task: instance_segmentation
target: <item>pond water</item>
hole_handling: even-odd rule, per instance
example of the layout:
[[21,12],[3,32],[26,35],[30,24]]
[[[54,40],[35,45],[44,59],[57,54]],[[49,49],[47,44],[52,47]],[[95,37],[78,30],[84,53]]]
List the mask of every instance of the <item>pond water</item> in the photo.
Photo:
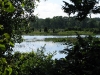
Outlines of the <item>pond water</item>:
[[[76,36],[77,35],[67,36],[30,36],[26,35],[28,36],[24,35],[22,36],[24,40],[23,42],[19,44],[20,43],[15,43],[15,47],[13,48],[14,52],[18,51],[23,52],[27,52],[36,51],[37,49],[41,49],[41,47],[44,47],[45,49],[45,53],[49,53],[49,52],[53,53],[55,50],[57,54],[53,57],[55,58],[61,58],[67,56],[64,54],[60,54],[59,51],[64,49],[69,46],[65,45],[64,46],[64,42],[57,42],[49,41],[47,42],[43,40],[46,38],[60,38],[71,37],[75,38]],[[85,37],[85,35],[80,35],[83,37]]]
[[22,36],[24,40],[23,42],[19,44],[20,43],[15,43],[15,47],[13,48],[14,52],[18,51],[23,52],[27,52],[36,51],[37,49],[41,49],[41,47],[44,47],[45,49],[45,53],[50,53],[51,52],[52,53],[56,51],[56,56],[55,54],[54,58],[58,58],[65,57],[65,55],[64,54],[60,54],[59,51],[64,49],[68,46],[63,44],[65,43],[63,42],[56,42],[54,43],[53,41],[49,41],[47,42],[43,40],[46,38],[63,38],[68,36]]

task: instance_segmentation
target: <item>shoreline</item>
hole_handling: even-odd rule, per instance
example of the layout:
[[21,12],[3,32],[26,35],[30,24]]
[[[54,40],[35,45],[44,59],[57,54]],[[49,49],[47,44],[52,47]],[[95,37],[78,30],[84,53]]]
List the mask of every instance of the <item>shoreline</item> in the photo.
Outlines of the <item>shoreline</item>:
[[51,32],[45,32],[33,31],[35,32],[26,33],[28,34],[24,33],[22,34],[25,35],[43,35],[47,36],[51,35],[56,36],[57,35],[62,36],[75,35],[76,35],[76,32],[80,35],[97,35],[92,32],[87,31],[89,32],[85,31],[72,31],[60,32],[55,33]]

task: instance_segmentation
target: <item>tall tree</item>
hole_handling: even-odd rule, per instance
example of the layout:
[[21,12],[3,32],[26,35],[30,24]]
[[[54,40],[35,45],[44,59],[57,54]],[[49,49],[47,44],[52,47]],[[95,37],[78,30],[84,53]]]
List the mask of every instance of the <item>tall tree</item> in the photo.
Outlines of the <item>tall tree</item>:
[[20,42],[21,40],[21,36],[22,32],[29,28],[29,21],[31,21],[33,19],[34,15],[33,13],[35,8],[35,1],[33,0],[0,0],[0,56],[4,55],[5,53],[8,54],[12,51],[12,46],[14,46],[14,42]]
[[99,0],[70,0],[72,3],[71,4],[65,1],[63,1],[65,5],[62,7],[65,13],[69,13],[67,14],[69,15],[73,13],[74,15],[77,11],[77,15],[76,18],[81,21],[82,20],[90,13],[95,13],[93,14],[100,13],[100,6],[96,5],[99,3]]
[[[28,28],[29,22],[34,15],[32,13],[34,12],[35,4],[33,0],[0,0],[0,66],[1,64],[0,69],[0,75],[11,75],[12,71],[12,68],[7,64],[10,64],[11,58],[11,53],[13,49],[11,48],[14,46],[14,42],[20,42],[21,40],[20,41],[21,37],[21,33],[24,28],[24,31],[27,26]],[[6,59],[7,57],[7,61]]]

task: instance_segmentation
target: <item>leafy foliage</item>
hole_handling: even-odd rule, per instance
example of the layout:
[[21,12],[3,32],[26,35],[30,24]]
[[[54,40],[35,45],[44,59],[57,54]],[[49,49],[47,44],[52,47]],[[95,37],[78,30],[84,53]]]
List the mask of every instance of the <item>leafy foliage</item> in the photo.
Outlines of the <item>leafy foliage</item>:
[[96,5],[100,2],[97,0],[69,0],[73,3],[71,4],[67,3],[69,2],[64,1],[62,1],[66,4],[62,7],[65,13],[68,13],[69,16],[71,13],[75,14],[77,12],[78,13],[76,18],[81,21],[82,20],[85,18],[86,18],[86,16],[90,13],[95,13],[93,14],[100,13],[100,6]]
[[0,69],[0,75],[11,75],[12,71],[12,69],[8,64],[5,58],[0,58],[0,66],[1,64]]
[[12,48],[13,47],[15,42],[19,42],[19,44],[22,40],[21,38],[22,32],[23,32],[27,31],[25,30],[29,28],[29,22],[31,21],[31,17],[33,20],[33,16],[35,18],[33,14],[35,7],[35,1],[27,0],[0,0],[0,58],[2,55],[3,57],[6,52],[6,55],[9,54],[7,55],[11,54]]
[[28,30],[29,25],[28,27],[29,20],[31,20],[30,16],[31,17],[34,17],[33,13],[35,8],[35,1],[29,0],[0,0],[0,66],[1,64],[0,69],[0,75],[11,75],[12,71],[12,69],[9,64],[10,64],[12,55],[11,54],[12,50],[13,51],[12,47],[14,46],[15,42],[21,42],[21,36],[22,32],[26,30],[26,27]]
[[60,52],[67,54],[67,56],[65,58],[66,61],[65,62],[61,62],[63,63],[62,67],[63,71],[60,72],[67,74],[66,75],[68,74],[71,75],[96,75],[94,74],[99,75],[100,73],[99,68],[100,70],[100,63],[99,65],[100,61],[100,40],[96,38],[94,38],[90,36],[88,36],[84,38],[80,37],[80,35],[78,35],[77,40],[77,41],[72,48],[69,48],[65,49],[62,51]]
[[[78,40],[71,49],[65,49],[64,53],[67,53],[67,57],[60,59],[58,59],[52,60],[53,54],[51,54],[45,55],[43,50],[37,50],[37,53],[32,52],[30,53],[21,53],[17,52],[13,55],[11,55],[12,50],[12,46],[13,48],[15,42],[21,42],[21,37],[22,31],[24,31],[28,32],[24,29],[27,29],[28,30],[30,23],[29,21],[34,21],[31,19],[34,19],[34,15],[32,14],[34,11],[35,5],[33,1],[31,0],[0,0],[0,75],[40,75],[80,75],[99,75],[100,65],[100,59],[99,61],[100,55],[100,43],[99,39],[94,39],[94,38],[90,36],[85,38],[86,39],[81,38],[78,34],[77,40],[78,38]],[[65,2],[65,4],[69,5],[72,9],[68,11],[69,14],[74,12],[79,11],[78,17],[77,18],[81,20],[85,17],[87,16],[87,15],[90,11],[95,5],[96,4],[96,0],[95,1],[89,0],[70,0],[75,4],[75,8],[76,8],[73,12],[74,5],[70,6],[69,4]],[[46,23],[50,25],[50,19],[46,19]],[[98,13],[96,12],[97,8],[99,12],[99,8],[94,7],[96,8],[96,10],[91,10],[95,13]],[[88,6],[88,10],[84,10],[86,9],[86,6]],[[58,19],[55,16],[54,20]],[[82,7],[81,9],[77,7]],[[57,22],[54,23],[57,24]],[[84,5],[84,9],[83,7]],[[49,23],[47,23],[48,21]],[[70,11],[72,12],[69,12]]]
[[54,60],[51,58],[55,55],[53,54],[51,54],[51,53],[47,55],[44,53],[44,48],[40,49],[39,51],[39,48],[35,54],[35,52],[25,53],[21,53],[17,52],[13,55],[13,59],[11,60],[13,60],[12,65],[13,71],[12,75],[42,75],[40,74],[45,75],[52,75],[52,71],[51,73],[52,69],[52,68],[54,64]]

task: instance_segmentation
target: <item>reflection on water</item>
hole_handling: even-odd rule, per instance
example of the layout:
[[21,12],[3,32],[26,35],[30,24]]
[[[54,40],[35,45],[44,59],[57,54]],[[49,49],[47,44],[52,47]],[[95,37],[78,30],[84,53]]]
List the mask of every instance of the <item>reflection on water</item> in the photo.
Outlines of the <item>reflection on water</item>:
[[40,50],[40,48],[45,46],[46,53],[50,53],[48,52],[54,53],[52,52],[57,51],[57,55],[56,53],[55,58],[60,58],[66,56],[63,54],[59,54],[59,50],[62,50],[67,46],[62,44],[64,43],[55,42],[57,43],[49,42],[42,41],[30,42],[25,42],[25,41],[19,44],[20,43],[17,43],[15,44],[14,51],[27,52],[35,51],[39,48]]

